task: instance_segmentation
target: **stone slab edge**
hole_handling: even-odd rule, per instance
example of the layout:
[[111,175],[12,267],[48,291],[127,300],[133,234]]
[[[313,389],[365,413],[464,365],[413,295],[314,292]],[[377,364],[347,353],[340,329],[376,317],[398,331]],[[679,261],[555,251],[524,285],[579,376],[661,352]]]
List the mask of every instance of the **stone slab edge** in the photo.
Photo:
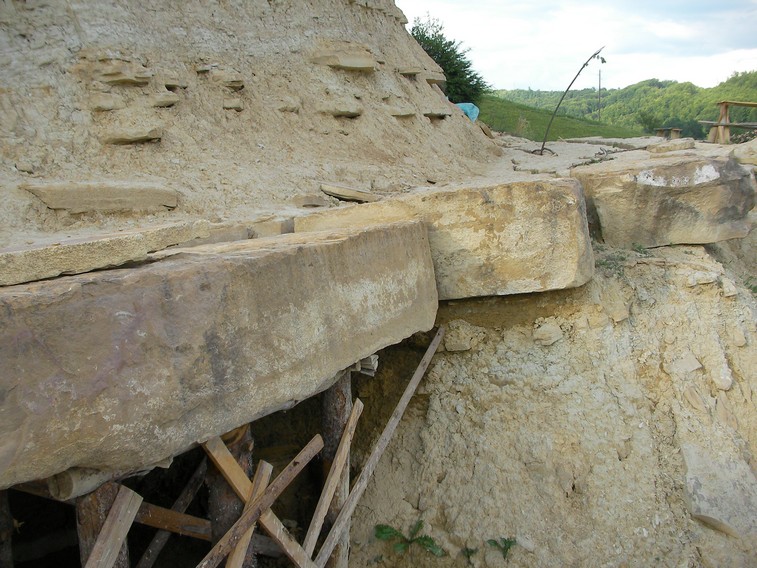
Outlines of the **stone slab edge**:
[[207,220],[182,223],[175,223],[83,238],[72,238],[24,247],[16,247],[0,250],[0,286],[12,285],[55,277],[64,274],[76,274],[142,260],[150,253],[170,246],[200,238],[207,238],[210,234]]
[[408,222],[367,228],[265,238],[199,247],[131,269],[115,269],[0,289],[0,487],[50,476],[73,467],[119,471],[134,471],[181,452],[202,441],[314,395],[328,387],[336,372],[380,349],[433,326],[438,305],[427,232],[423,223]]
[[428,224],[439,295],[442,300],[494,295],[505,295],[577,287],[592,279],[594,267],[582,188],[574,179],[558,179],[545,181],[507,183],[483,187],[419,192],[372,203],[336,208],[295,218],[294,225],[296,233],[340,227],[359,227],[379,223],[413,219],[421,220]]

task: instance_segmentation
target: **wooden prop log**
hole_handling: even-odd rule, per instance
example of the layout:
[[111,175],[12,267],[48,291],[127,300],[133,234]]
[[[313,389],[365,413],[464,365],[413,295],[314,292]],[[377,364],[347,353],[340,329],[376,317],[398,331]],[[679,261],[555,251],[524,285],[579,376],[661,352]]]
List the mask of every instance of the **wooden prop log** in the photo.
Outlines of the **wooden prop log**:
[[0,492],[0,566],[9,568],[13,568],[12,538],[14,526],[12,517],[8,501],[8,493],[5,489]]
[[403,415],[405,410],[439,345],[445,333],[444,327],[440,327],[426,352],[377,442],[372,450],[360,475],[354,484],[347,500],[316,558],[315,563],[318,568],[324,568],[343,532],[349,524],[352,515],[374,471]]
[[[247,499],[253,490],[253,485],[238,465],[233,460],[230,453],[224,444],[213,438],[205,446],[206,451],[211,456],[211,460],[216,463],[229,484],[242,500]],[[314,568],[310,555],[306,554],[304,550],[290,535],[281,522],[269,509],[260,514],[259,522],[262,527],[275,543],[277,543],[285,555],[293,561],[296,566]]]
[[[272,475],[273,468],[271,464],[261,460],[258,465],[254,478],[252,482],[251,491],[247,498],[245,509],[249,508],[255,501],[263,495]],[[226,564],[226,568],[243,568],[247,553],[254,531],[254,525],[244,533],[244,534],[228,558]]]
[[[106,520],[108,514],[116,498],[120,485],[109,481],[94,491],[76,499],[76,511],[77,531],[79,542],[79,549],[81,565],[85,566]],[[128,547],[124,544],[115,565],[119,568],[129,568]]]
[[[253,502],[229,531],[219,541],[199,564],[196,568],[215,568],[226,557],[248,529],[266,512],[291,482],[323,447],[323,441],[320,435],[316,435],[305,447],[286,467],[268,487],[263,496]],[[235,461],[234,467],[241,469]],[[248,493],[242,493],[243,497]]]
[[196,517],[165,508],[149,503],[143,502],[139,508],[134,521],[141,524],[162,530],[210,542],[212,540],[211,527],[211,523],[209,520]]
[[[172,506],[171,510],[178,513],[184,513],[193,500],[203,481],[207,470],[207,459],[203,458],[185,486],[181,493]],[[171,532],[167,530],[158,530],[137,564],[135,568],[151,568],[168,540]]]
[[349,457],[351,444],[355,431],[358,419],[364,407],[361,399],[356,399],[345,427],[330,470],[303,543],[303,548],[309,556],[313,554],[325,517],[346,465]]
[[[351,372],[348,370],[328,389],[322,395],[322,434],[324,438],[324,448],[321,455],[324,474],[324,479],[331,470],[345,427],[351,413],[352,403]],[[329,529],[333,524],[349,494],[349,453],[345,455],[347,474],[337,477],[334,483],[334,491],[326,506],[326,512],[325,521]],[[328,568],[348,568],[349,548],[349,527],[347,527],[330,560]],[[354,368],[358,371],[362,365],[359,361]],[[308,556],[313,556],[311,550]]]
[[141,496],[124,486],[120,486],[116,497],[86,563],[85,568],[112,568],[115,563],[124,544],[126,537],[142,501]]

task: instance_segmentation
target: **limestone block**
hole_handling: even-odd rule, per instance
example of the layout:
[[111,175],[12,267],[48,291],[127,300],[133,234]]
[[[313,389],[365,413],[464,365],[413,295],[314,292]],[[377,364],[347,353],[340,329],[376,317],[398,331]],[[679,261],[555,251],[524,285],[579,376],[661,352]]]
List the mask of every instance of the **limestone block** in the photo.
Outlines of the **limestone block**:
[[175,208],[178,204],[178,195],[176,190],[167,187],[160,183],[137,180],[104,180],[100,181],[67,181],[33,182],[23,184],[19,187],[39,197],[50,209],[65,209],[72,213],[78,213],[95,211],[142,210],[159,210]]
[[156,141],[161,140],[163,133],[161,128],[147,125],[134,127],[126,126],[116,127],[104,134],[101,139],[103,144],[122,145]]
[[374,72],[378,64],[373,55],[365,48],[361,46],[344,46],[336,48],[327,48],[316,52],[312,59],[313,63],[321,65],[325,65],[333,68],[361,72]]
[[750,141],[736,145],[733,149],[733,153],[736,160],[743,164],[753,165],[757,165],[757,138]]
[[226,110],[234,110],[240,113],[244,108],[244,104],[241,98],[237,97],[225,97],[223,103],[223,108]]
[[693,517],[717,530],[736,537],[752,537],[757,535],[757,480],[748,464],[743,460],[713,453],[693,444],[683,444],[681,448],[686,468],[686,488],[685,495],[690,512]]
[[180,101],[180,97],[173,92],[167,91],[169,92],[164,92],[155,94],[150,97],[150,106],[158,108],[162,108],[174,106],[176,104]]
[[110,85],[145,86],[153,76],[153,72],[138,63],[118,60],[109,60],[111,61],[99,62],[95,71],[95,77],[97,81]]
[[646,148],[650,153],[655,154],[665,153],[675,151],[692,149],[696,146],[693,138],[681,138],[679,139],[669,140],[652,144],[651,144]]
[[123,97],[115,94],[107,93],[94,93],[90,98],[91,109],[96,112],[105,112],[125,108],[126,105]]
[[376,226],[363,230],[284,236],[189,248],[134,268],[102,271],[0,289],[0,487],[50,476],[74,467],[132,472],[189,449],[192,445],[283,408],[287,408],[329,387],[336,372],[435,323],[437,300],[426,228],[418,222]]
[[177,89],[186,89],[188,86],[188,81],[177,74],[172,73],[168,73],[163,79],[163,83],[166,89],[173,91]]
[[243,89],[245,85],[244,78],[241,74],[233,70],[216,68],[214,68],[210,71],[212,80],[221,84],[231,90],[235,91]]
[[355,118],[363,114],[363,107],[357,99],[353,97],[346,96],[344,97],[334,97],[323,101],[319,106],[318,111],[324,114],[329,114],[335,117]]
[[446,84],[446,78],[443,72],[427,70],[422,73],[424,78],[430,85],[442,85]]
[[635,244],[647,247],[674,244],[702,244],[746,236],[752,226],[746,216],[755,203],[755,182],[749,171],[740,165],[731,157],[707,157],[690,154],[667,156],[650,159],[648,152],[636,151],[623,154],[609,161],[573,168],[570,175],[582,182],[590,212],[596,211],[604,240],[612,246],[630,248]]
[[374,202],[379,201],[381,197],[370,192],[340,185],[325,183],[321,183],[320,186],[321,191],[328,195],[335,197],[342,200],[361,202]]
[[411,66],[407,67],[398,68],[397,70],[400,75],[407,77],[415,77],[423,73],[423,68],[415,66]]
[[592,277],[594,266],[588,231],[583,197],[579,183],[569,179],[510,183],[483,187],[422,191],[378,202],[336,208],[295,219],[295,232],[302,232],[337,227],[353,227],[415,218],[427,222],[440,299],[449,299],[523,293],[581,286]]
[[142,260],[150,253],[179,243],[209,236],[209,224],[205,221],[183,223],[176,223],[137,229],[85,238],[70,238],[29,246],[0,249],[0,285],[4,286],[59,276],[63,274],[76,274],[107,267],[118,266],[128,262]]

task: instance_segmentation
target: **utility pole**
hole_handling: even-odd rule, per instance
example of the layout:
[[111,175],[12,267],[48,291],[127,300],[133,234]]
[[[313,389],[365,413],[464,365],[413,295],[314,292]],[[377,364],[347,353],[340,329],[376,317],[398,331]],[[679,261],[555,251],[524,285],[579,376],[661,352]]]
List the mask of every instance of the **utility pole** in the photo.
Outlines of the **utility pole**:
[[599,70],[599,79],[598,98],[598,122],[601,122],[601,67]]

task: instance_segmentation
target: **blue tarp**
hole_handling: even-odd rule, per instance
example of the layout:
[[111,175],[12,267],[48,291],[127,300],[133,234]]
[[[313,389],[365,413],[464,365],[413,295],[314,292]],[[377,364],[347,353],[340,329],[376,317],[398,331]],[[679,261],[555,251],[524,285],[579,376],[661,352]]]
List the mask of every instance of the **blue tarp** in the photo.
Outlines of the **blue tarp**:
[[471,121],[475,122],[479,115],[479,108],[475,104],[471,103],[455,103],[468,117]]

